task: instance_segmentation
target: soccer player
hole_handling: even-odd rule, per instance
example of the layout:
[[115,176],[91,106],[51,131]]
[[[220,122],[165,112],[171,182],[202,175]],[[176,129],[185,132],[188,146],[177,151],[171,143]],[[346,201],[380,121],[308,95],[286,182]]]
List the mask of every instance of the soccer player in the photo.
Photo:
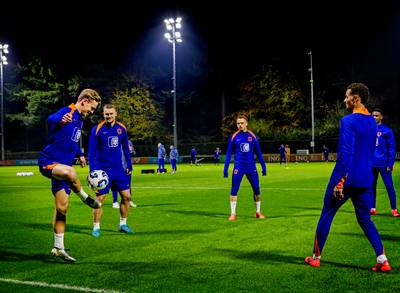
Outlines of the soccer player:
[[323,145],[323,153],[325,162],[328,162],[329,160],[329,152],[330,152],[328,147],[325,145]]
[[177,170],[176,163],[177,165],[177,159],[179,155],[177,150],[172,144],[170,147],[170,159],[172,174],[175,174]]
[[101,205],[98,201],[90,197],[84,190],[75,170],[72,166],[75,156],[78,155],[82,167],[86,166],[86,161],[84,156],[79,147],[79,143],[82,131],[83,118],[93,114],[101,100],[100,96],[95,90],[89,89],[84,89],[78,97],[77,102],[63,108],[48,117],[47,121],[49,128],[49,133],[45,148],[42,151],[38,160],[39,169],[43,176],[51,179],[52,187],[52,192],[54,196],[55,208],[53,223],[54,237],[54,247],[51,252],[54,256],[60,257],[64,260],[70,262],[77,261],[65,251],[64,244],[64,237],[69,197],[71,190],[79,196],[82,201],[94,209],[98,209]]
[[264,219],[266,218],[260,211],[261,202],[260,201],[260,192],[259,179],[254,158],[254,153],[255,151],[262,169],[262,176],[266,176],[266,167],[260,148],[257,137],[254,133],[247,129],[248,123],[247,116],[239,114],[236,119],[236,123],[239,130],[229,137],[228,146],[224,168],[224,177],[228,178],[228,171],[233,149],[234,149],[234,166],[232,176],[232,184],[230,198],[231,213],[228,219],[230,221],[236,221],[236,215],[237,193],[239,189],[241,181],[245,174],[250,183],[253,191],[253,198],[255,202],[256,210],[255,218]]
[[377,124],[378,129],[376,138],[375,159],[373,164],[374,184],[374,196],[373,203],[372,207],[370,211],[372,215],[377,215],[376,204],[376,189],[378,177],[380,172],[383,181],[387,190],[390,202],[391,208],[391,212],[394,217],[399,217],[400,215],[397,210],[396,205],[396,194],[393,183],[392,177],[392,173],[394,164],[395,156],[395,142],[393,133],[390,127],[382,123],[383,117],[381,109],[374,109],[372,114]]
[[[120,206],[118,202],[118,191],[116,190],[112,190],[112,194],[113,198],[112,208],[120,209]],[[130,192],[131,196],[130,203],[130,207],[137,207],[137,205],[133,202],[132,197],[132,192],[131,183],[132,173],[127,175],[130,185]],[[128,143],[129,147],[130,157],[132,157],[136,155],[136,152],[134,147],[132,141],[129,140]],[[127,167],[127,165],[125,160],[125,156],[122,147],[121,150],[121,157],[124,168],[125,170]]]
[[191,155],[191,159],[190,164],[193,165],[193,164],[197,165],[197,160],[196,155],[197,157],[197,151],[195,147],[194,146],[191,150],[190,157]]
[[165,173],[165,163],[166,151],[164,147],[161,143],[158,143],[158,165],[157,174],[164,173]]
[[[100,123],[92,128],[89,144],[89,162],[90,170],[102,170],[106,172],[109,177],[109,183],[106,188],[96,192],[97,199],[103,204],[110,189],[118,191],[121,197],[120,210],[120,219],[118,231],[125,233],[132,234],[133,230],[127,225],[127,220],[131,197],[130,192],[130,183],[128,175],[132,173],[132,166],[129,149],[127,131],[125,126],[116,120],[117,114],[116,107],[110,104],[106,104],[103,108],[103,114],[104,120]],[[92,236],[99,237],[101,233],[100,226],[100,220],[104,209],[101,208],[93,211],[93,227]],[[126,166],[124,166],[121,157],[121,147],[125,158]]]
[[363,104],[369,97],[369,90],[364,84],[358,83],[352,83],[347,88],[344,101],[346,107],[352,114],[343,117],[340,122],[340,132],[338,146],[338,158],[334,169],[332,173],[325,193],[324,204],[317,227],[314,244],[313,255],[305,258],[305,262],[311,266],[316,267],[320,267],[320,257],[328,235],[333,218],[340,207],[350,198],[353,204],[358,222],[372,246],[377,257],[377,264],[371,269],[374,271],[390,271],[391,267],[386,257],[380,236],[374,224],[371,220],[370,209],[370,205],[373,194],[373,178],[372,167],[374,156],[377,127],[373,118]]
[[285,168],[286,166],[286,154],[287,152],[285,147],[282,143],[278,149],[278,150],[280,157],[280,167],[282,164],[282,160],[284,163]]
[[218,146],[214,151],[213,155],[214,157],[214,161],[215,165],[219,165],[219,159],[221,152]]

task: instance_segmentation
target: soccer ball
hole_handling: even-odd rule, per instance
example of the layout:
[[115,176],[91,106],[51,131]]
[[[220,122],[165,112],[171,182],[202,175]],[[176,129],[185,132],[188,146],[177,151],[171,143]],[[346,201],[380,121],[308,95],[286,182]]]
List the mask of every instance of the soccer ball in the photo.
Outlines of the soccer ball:
[[92,170],[87,177],[87,183],[89,187],[95,191],[101,190],[105,188],[109,183],[109,178],[106,172],[102,170]]

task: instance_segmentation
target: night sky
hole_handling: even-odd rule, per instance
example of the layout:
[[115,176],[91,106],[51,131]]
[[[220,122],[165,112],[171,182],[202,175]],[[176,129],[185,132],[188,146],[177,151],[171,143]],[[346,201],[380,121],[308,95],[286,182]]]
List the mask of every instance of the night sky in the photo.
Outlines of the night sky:
[[[178,49],[178,58],[190,64],[194,60],[198,63],[224,70],[233,76],[247,69],[252,70],[262,63],[281,62],[294,67],[307,65],[307,51],[314,50],[316,70],[328,71],[328,65],[343,66],[357,66],[356,70],[398,67],[399,59],[400,13],[395,1],[376,1],[372,4],[363,4],[359,1],[318,1],[269,1],[263,4],[259,1],[240,1],[240,4],[232,4],[233,1],[110,1],[106,4],[85,1],[80,2],[56,1],[64,4],[53,5],[12,3],[2,6],[2,18],[0,30],[1,41],[10,43],[10,62],[20,62],[31,54],[36,54],[67,71],[82,70],[85,66],[93,64],[103,64],[111,67],[130,66],[126,63],[140,59],[163,65],[170,54],[168,44],[163,38],[164,28],[163,19],[170,16],[179,15],[183,17],[183,32],[184,41]],[[318,69],[318,61],[322,65]]]
[[386,87],[394,88],[397,95],[400,78],[400,11],[398,1],[381,1],[370,3],[363,1],[266,1],[241,1],[236,4],[232,1],[110,1],[106,4],[88,1],[57,1],[58,5],[30,4],[14,2],[3,4],[0,29],[0,41],[10,44],[9,63],[23,63],[33,55],[39,56],[56,69],[59,75],[67,77],[74,74],[87,74],[88,68],[99,66],[111,72],[122,71],[152,75],[160,91],[171,87],[171,45],[164,39],[165,27],[162,19],[180,15],[183,19],[183,41],[177,48],[177,71],[178,90],[204,90],[209,95],[220,95],[222,87],[231,88],[243,79],[259,71],[266,65],[271,64],[283,71],[290,72],[302,85],[305,92],[309,90],[309,60],[308,51],[313,50],[315,88],[321,91],[343,79],[345,83],[355,81],[366,82],[374,92],[383,92]]

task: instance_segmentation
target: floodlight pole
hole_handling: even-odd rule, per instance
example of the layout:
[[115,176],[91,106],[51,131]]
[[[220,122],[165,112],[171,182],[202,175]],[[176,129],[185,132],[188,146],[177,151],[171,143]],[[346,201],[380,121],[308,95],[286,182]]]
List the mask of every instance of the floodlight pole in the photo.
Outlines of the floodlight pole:
[[[173,54],[173,127],[174,141],[174,145],[177,149],[178,147],[177,125],[177,121],[176,104],[176,38],[174,37],[171,39],[173,40],[172,44]],[[175,25],[173,25],[172,28],[172,35],[175,36]]]
[[3,55],[7,53],[8,53],[8,45],[6,45],[0,44],[0,87],[1,103],[0,101],[1,107],[0,111],[1,113],[0,123],[1,129],[1,160],[4,161],[5,159],[4,137],[4,132],[5,134],[4,127],[4,99],[3,78],[3,65],[7,65],[7,58]]
[[176,42],[182,42],[181,33],[176,29],[180,29],[182,26],[181,24],[182,18],[178,17],[179,18],[170,18],[164,20],[167,30],[172,32],[170,33],[168,32],[164,34],[168,41],[168,42],[172,43],[172,47],[173,61],[172,59],[173,67],[173,74],[172,78],[173,82],[173,88],[172,92],[173,96],[173,127],[174,145],[177,149],[178,142],[177,125],[176,89]]
[[312,55],[312,51],[311,51],[308,53],[310,57],[310,66],[309,70],[310,74],[310,78],[311,96],[311,119],[312,135],[312,139],[310,145],[312,147],[312,151],[314,154],[315,148],[315,139],[314,120],[314,100],[313,81],[313,70]]

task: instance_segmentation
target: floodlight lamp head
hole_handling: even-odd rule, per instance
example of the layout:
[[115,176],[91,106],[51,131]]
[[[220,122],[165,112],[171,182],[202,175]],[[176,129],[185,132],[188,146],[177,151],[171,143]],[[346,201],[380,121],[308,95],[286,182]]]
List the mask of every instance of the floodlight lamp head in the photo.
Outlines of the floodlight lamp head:
[[0,44],[0,50],[4,51],[3,52],[3,53],[8,54],[9,53],[8,48],[8,44]]
[[176,23],[176,25],[175,25],[177,29],[181,29],[182,27],[181,23]]
[[172,18],[170,18],[167,20],[171,23],[174,23],[176,21]]
[[167,30],[172,30],[173,28],[171,24],[167,24],[166,26]]

